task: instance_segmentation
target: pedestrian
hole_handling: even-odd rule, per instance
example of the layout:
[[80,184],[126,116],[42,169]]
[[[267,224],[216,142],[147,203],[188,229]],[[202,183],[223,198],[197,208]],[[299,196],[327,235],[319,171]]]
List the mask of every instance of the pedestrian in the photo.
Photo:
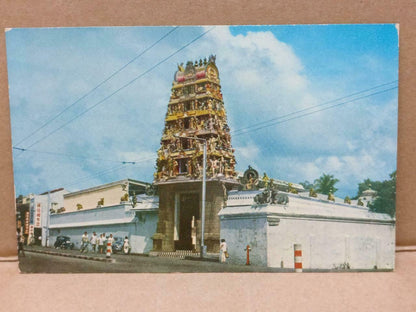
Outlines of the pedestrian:
[[128,236],[125,236],[123,247],[124,254],[129,254],[129,250],[130,248],[129,243]]
[[104,251],[104,247],[105,239],[104,234],[100,234],[100,237],[98,239],[98,249],[100,254],[102,254]]
[[110,234],[107,240],[107,246],[109,242],[110,244],[110,253],[112,253],[112,244],[114,243],[114,239],[112,234]]
[[21,235],[21,230],[19,229],[17,229],[17,234],[18,250],[18,255],[19,255],[21,251],[24,258],[25,257],[24,248],[23,250],[24,241],[24,237],[25,236]]
[[226,245],[225,239],[221,239],[220,248],[220,261],[221,263],[225,263],[228,256],[227,243]]
[[89,241],[87,232],[85,231],[83,235],[82,234],[81,242],[81,246],[80,251],[81,253],[85,251],[88,252],[88,245]]
[[92,248],[93,252],[96,253],[97,251],[96,252],[97,239],[98,239],[96,235],[96,232],[93,232],[93,236],[92,234],[90,241]]

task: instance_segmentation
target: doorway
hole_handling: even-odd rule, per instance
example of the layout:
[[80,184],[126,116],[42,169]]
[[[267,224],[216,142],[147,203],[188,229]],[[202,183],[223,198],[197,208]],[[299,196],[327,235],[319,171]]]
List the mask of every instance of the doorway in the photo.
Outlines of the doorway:
[[180,194],[179,203],[179,226],[178,230],[179,238],[175,243],[175,250],[191,250],[195,249],[196,237],[196,223],[199,218],[199,193],[188,193],[186,194]]

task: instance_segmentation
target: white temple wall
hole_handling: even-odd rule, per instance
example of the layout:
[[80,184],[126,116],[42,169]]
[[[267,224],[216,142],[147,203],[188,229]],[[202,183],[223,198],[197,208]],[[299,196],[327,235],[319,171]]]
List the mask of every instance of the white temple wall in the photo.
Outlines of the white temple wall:
[[287,196],[287,202],[283,204],[256,204],[253,199],[261,191],[234,191],[229,193],[226,207],[219,212],[221,231],[221,238],[226,239],[230,254],[230,262],[244,264],[246,259],[245,247],[248,243],[251,247],[250,262],[254,265],[294,269],[294,244],[301,244],[302,252],[302,264],[304,269],[363,269],[367,270],[380,269],[394,269],[395,239],[395,220],[386,214],[374,213],[363,207],[333,202],[281,192],[281,196]]
[[132,253],[148,253],[152,249],[153,243],[151,237],[156,231],[158,216],[157,210],[151,211],[134,211],[130,210],[130,204],[129,204],[82,210],[74,212],[55,214],[51,216],[50,241],[52,247],[55,242],[58,235],[64,235],[69,236],[75,245],[75,249],[79,249],[81,245],[81,237],[86,230],[90,238],[94,230],[98,236],[102,233],[106,233],[107,237],[110,233],[114,236],[129,237]]
[[251,249],[250,254],[250,262],[257,265],[267,266],[267,225],[266,216],[258,216],[255,218],[241,218],[221,220],[221,224],[220,237],[226,240],[228,251],[230,255],[228,262],[238,264],[246,264],[246,253],[245,248],[249,245]]
[[350,269],[372,269],[376,267],[380,269],[394,269],[394,226],[390,225],[370,223],[327,220],[286,218],[281,218],[278,226],[268,226],[268,266],[277,267],[294,268],[294,243],[302,245],[302,258],[303,268],[318,269],[330,269],[339,268],[348,265]]

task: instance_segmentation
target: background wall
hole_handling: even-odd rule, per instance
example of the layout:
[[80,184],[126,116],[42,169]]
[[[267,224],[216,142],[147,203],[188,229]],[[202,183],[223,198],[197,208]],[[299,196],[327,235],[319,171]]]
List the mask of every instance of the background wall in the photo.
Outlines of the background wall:
[[280,261],[284,261],[284,267],[294,268],[294,243],[302,244],[302,262],[304,268],[332,269],[346,263],[350,265],[351,269],[373,269],[375,265],[379,268],[394,269],[394,227],[389,225],[352,222],[343,222],[281,218],[279,225],[268,227],[268,252],[269,266],[280,267]]
[[82,204],[84,210],[85,209],[96,208],[99,201],[104,198],[104,206],[112,205],[116,205],[120,203],[122,196],[127,192],[122,190],[122,185],[114,185],[114,186],[103,189],[98,190],[91,192],[67,196],[64,199],[64,204],[66,211],[76,211],[78,203]]
[[[74,243],[76,249],[80,247],[81,237],[86,230],[89,236],[95,231],[98,235],[101,233],[106,233],[107,237],[111,232],[114,236],[118,231],[122,235],[128,235],[132,248],[131,253],[148,253],[152,248],[153,242],[151,237],[156,231],[156,227],[158,219],[157,211],[151,212],[138,212],[130,211],[130,205],[116,205],[118,206],[105,207],[94,209],[77,211],[77,212],[64,213],[51,215],[51,226],[59,226],[52,229],[50,240],[52,247],[58,235],[68,235]],[[80,223],[88,223],[92,224],[97,221],[110,221],[124,218],[133,220],[131,223],[94,225],[65,227],[64,225]],[[134,219],[135,215],[138,218]]]

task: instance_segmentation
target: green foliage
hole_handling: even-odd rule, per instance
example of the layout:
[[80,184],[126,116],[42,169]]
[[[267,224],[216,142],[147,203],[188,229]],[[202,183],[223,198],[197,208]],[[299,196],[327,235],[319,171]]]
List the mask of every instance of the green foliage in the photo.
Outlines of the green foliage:
[[396,204],[396,171],[390,174],[390,179],[382,182],[378,182],[377,186],[371,188],[377,191],[377,196],[373,203],[369,204],[370,211],[381,213],[386,213],[391,216],[395,216]]
[[373,181],[369,179],[365,179],[362,183],[359,183],[358,188],[357,196],[354,197],[354,199],[358,199],[358,197],[360,197],[365,190],[371,189],[377,191],[377,193],[378,193],[382,186],[382,182],[378,181]]
[[316,191],[319,193],[325,194],[327,195],[331,193],[333,194],[338,190],[335,186],[335,184],[340,181],[339,180],[333,177],[335,176],[327,174],[323,173],[322,176],[314,181],[314,186],[316,187]]
[[305,190],[309,190],[313,188],[314,186],[313,184],[306,180],[303,182],[299,182],[299,184],[303,186]]

